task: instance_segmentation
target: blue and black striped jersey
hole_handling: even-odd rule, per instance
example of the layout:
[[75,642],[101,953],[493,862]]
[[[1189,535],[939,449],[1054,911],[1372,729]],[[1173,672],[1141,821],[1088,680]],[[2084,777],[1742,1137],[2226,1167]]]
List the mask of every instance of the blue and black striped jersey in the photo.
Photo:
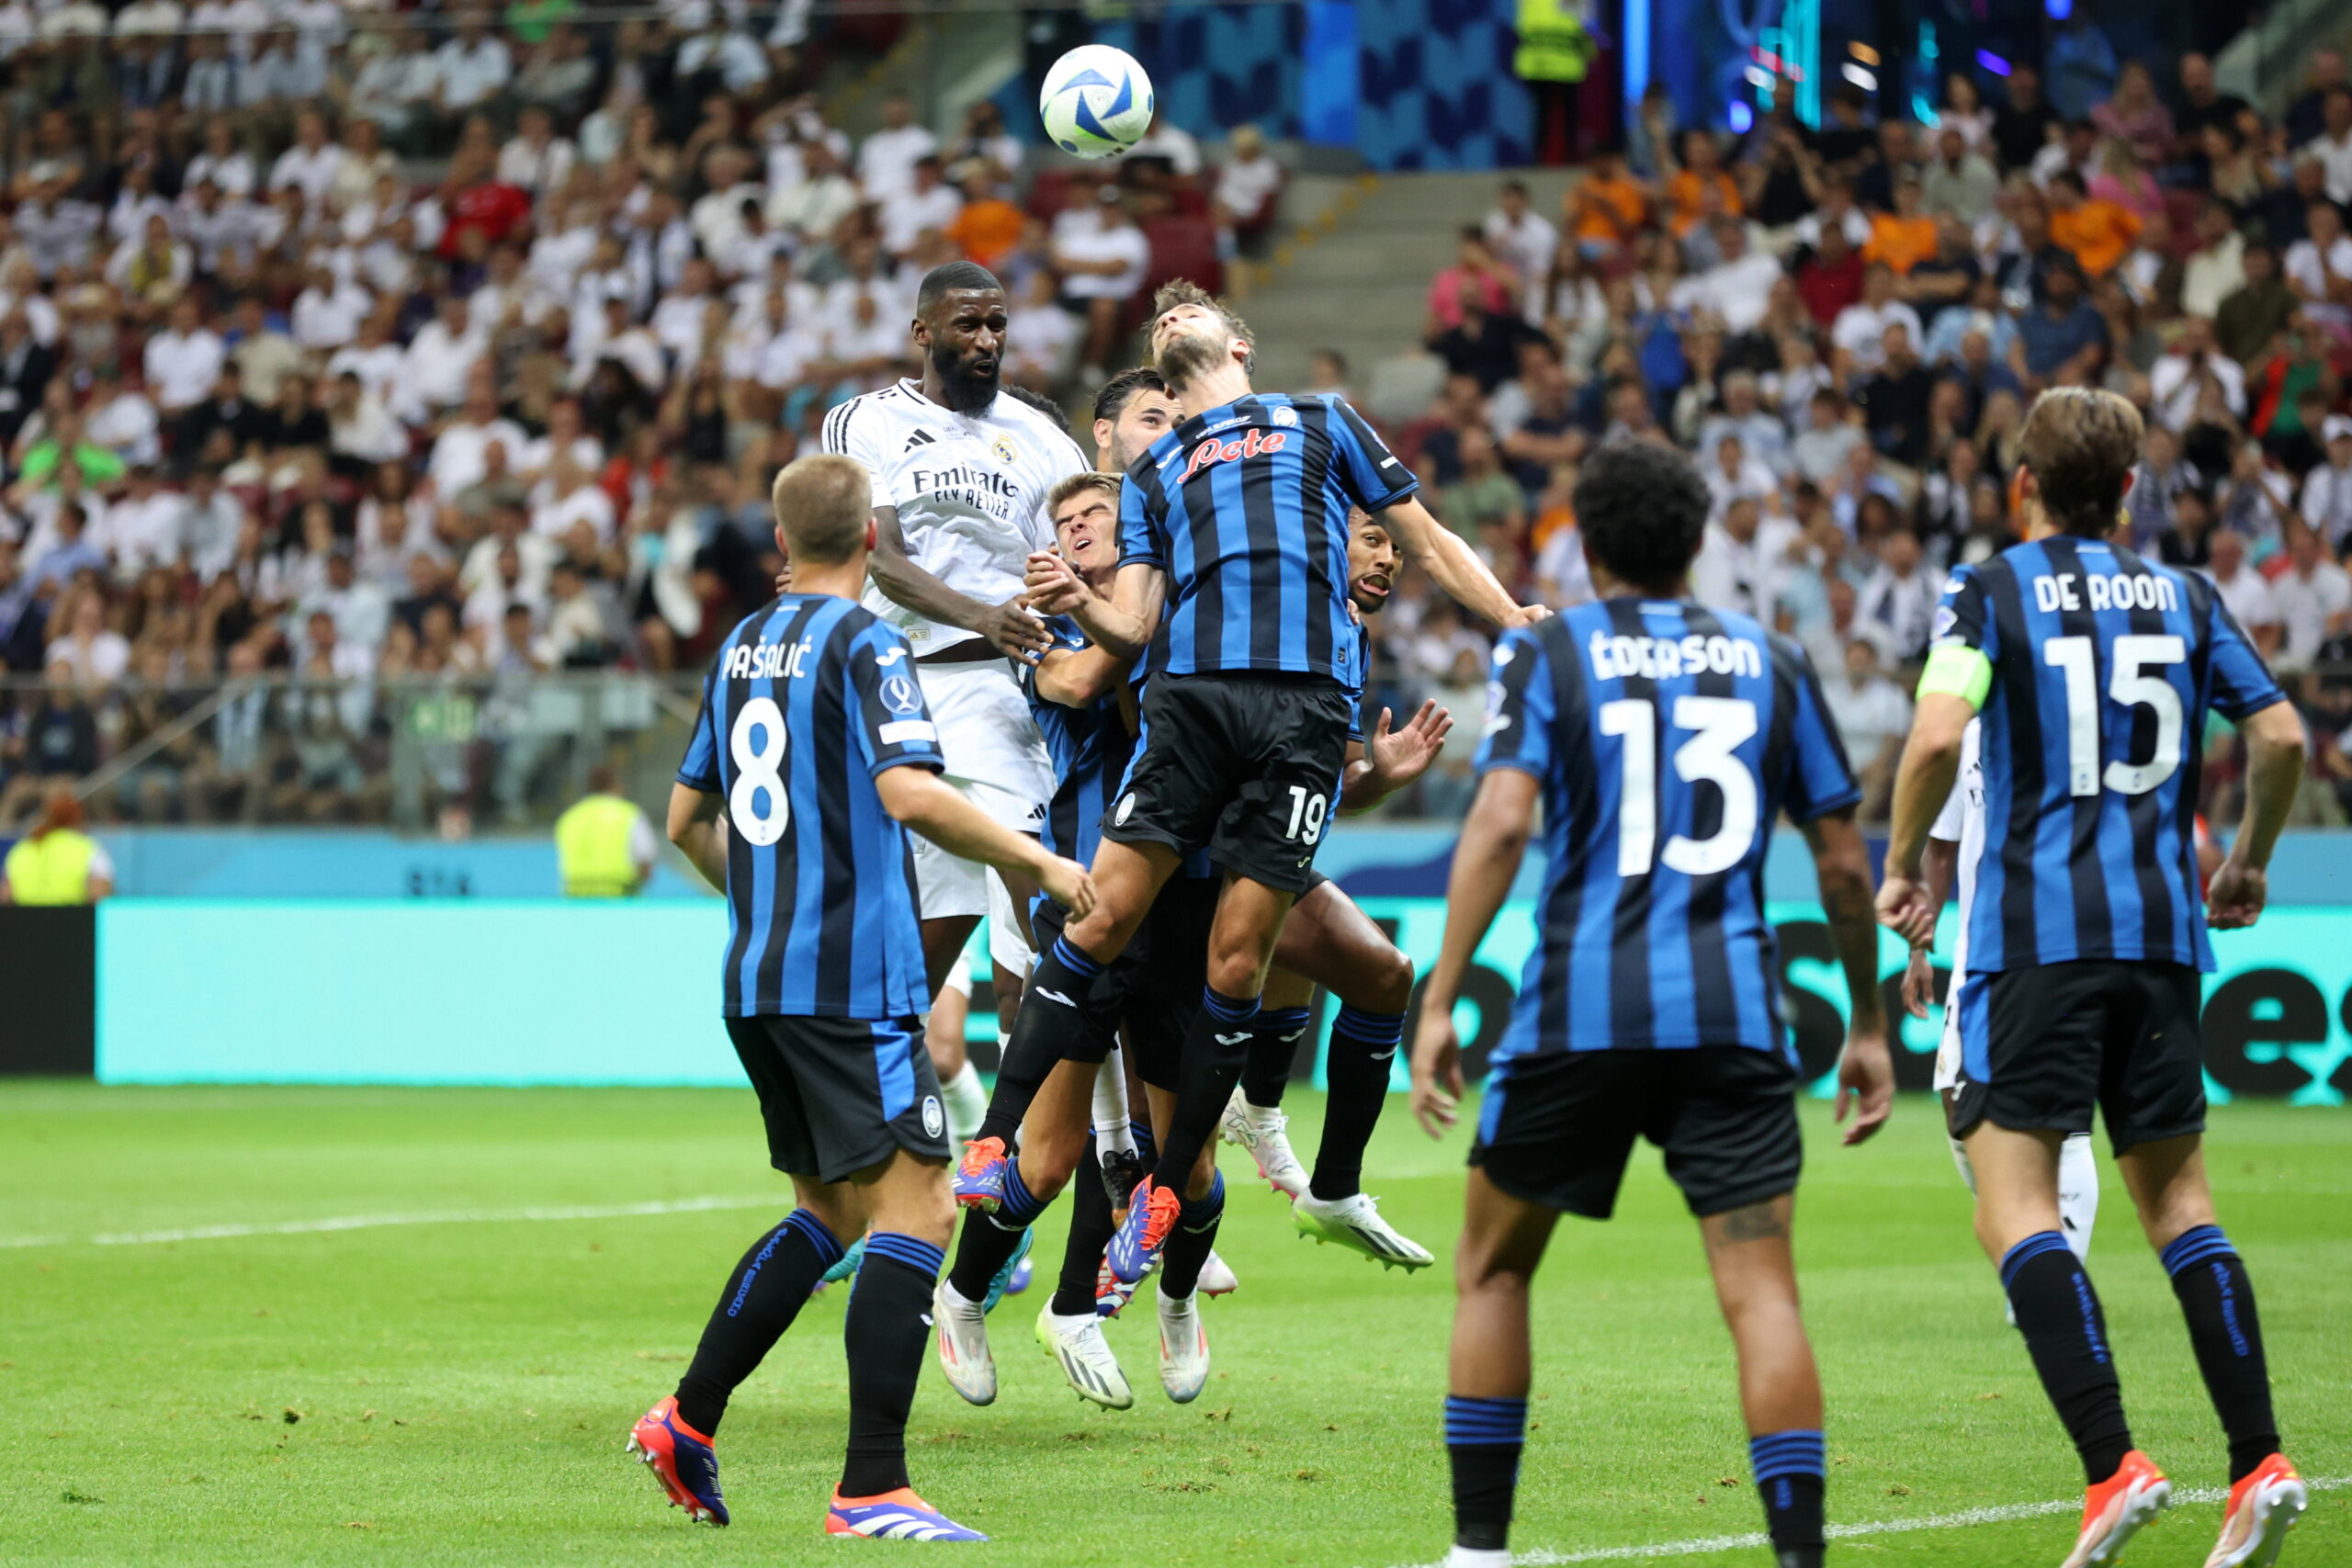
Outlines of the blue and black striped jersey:
[[903,765],[942,768],[937,736],[904,637],[854,601],[831,596],[787,594],[741,622],[719,649],[707,675],[702,709],[677,777],[688,788],[724,796],[729,828],[727,890],[732,925],[722,974],[723,1012],[730,1017],[769,1014],[878,1020],[921,1015],[930,1008],[905,830],[885,811],[874,781],[885,769]]
[[1547,870],[1537,914],[1538,938],[1494,1059],[1580,1050],[1738,1045],[1789,1055],[1775,947],[1763,900],[1762,870],[1776,816],[1784,810],[1800,823],[1856,804],[1860,795],[1804,652],[1746,616],[1683,603],[1617,599],[1582,605],[1503,637],[1495,650],[1478,769],[1518,768],[1540,781]]
[[1971,974],[2092,959],[2168,962],[2211,970],[2193,844],[2203,732],[2210,710],[2236,721],[2286,698],[2207,579],[2151,563],[2103,541],[2061,536],[2013,547],[1987,561],[1954,571],[1937,616],[1937,645],[1976,649],[1993,667],[1979,730],[1986,818],[1966,942]]
[[[1134,736],[1115,697],[1107,696],[1086,707],[1070,707],[1046,699],[1035,692],[1034,667],[1019,663],[1016,671],[1052,761],[1056,784],[1041,830],[1041,842],[1052,853],[1091,863],[1099,839],[1101,818],[1125,776],[1134,750]],[[1091,643],[1072,617],[1056,615],[1045,625],[1054,649],[1082,649]]]
[[1418,482],[1358,414],[1334,395],[1253,394],[1189,418],[1152,445],[1127,470],[1121,512],[1122,565],[1146,561],[1162,568],[1170,584],[1153,664],[1154,672],[1272,671],[1330,677],[1349,685],[1360,682],[1348,598],[1347,551],[1350,505],[1377,512],[1413,493]]

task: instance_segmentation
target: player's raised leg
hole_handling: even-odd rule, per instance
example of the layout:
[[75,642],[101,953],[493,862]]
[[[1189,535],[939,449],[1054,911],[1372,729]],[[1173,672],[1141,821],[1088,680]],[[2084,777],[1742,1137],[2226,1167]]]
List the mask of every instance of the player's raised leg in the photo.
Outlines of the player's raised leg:
[[1361,1185],[1364,1154],[1385,1103],[1415,976],[1409,961],[1336,885],[1318,878],[1294,908],[1275,948],[1275,979],[1293,973],[1332,992],[1340,1000],[1326,1052],[1327,1100],[1324,1124],[1309,1188],[1294,1204],[1294,1221],[1301,1234],[1351,1248],[1388,1267],[1416,1269],[1434,1261],[1429,1251],[1390,1224]]
[[2256,1298],[2245,1264],[2215,1216],[2199,1134],[2135,1145],[2118,1157],[2147,1237],[2170,1277],[2206,1387],[2227,1438],[2230,1495],[2220,1539],[2208,1562],[2211,1568],[2275,1562],[2287,1533],[2308,1504],[2308,1489],[2280,1450]]

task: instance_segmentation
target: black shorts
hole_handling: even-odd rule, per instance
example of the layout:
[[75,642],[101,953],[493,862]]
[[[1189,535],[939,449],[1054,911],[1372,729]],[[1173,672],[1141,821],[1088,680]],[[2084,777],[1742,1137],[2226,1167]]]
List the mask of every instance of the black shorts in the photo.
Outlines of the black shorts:
[[1687,1049],[1578,1051],[1521,1057],[1506,1062],[1487,1081],[1476,1141],[1468,1158],[1505,1192],[1528,1202],[1595,1219],[1609,1219],[1637,1134],[1664,1151],[1666,1169],[1700,1218],[1764,1201],[1794,1190],[1803,1164],[1802,1140],[1795,1108],[1796,1073],[1777,1055],[1745,1046],[1707,1046]]
[[2159,962],[2088,960],[1966,976],[1959,995],[1962,1068],[1948,1106],[1951,1134],[1962,1138],[1985,1119],[2007,1130],[2088,1133],[2096,1105],[2116,1153],[2146,1143],[2203,1131],[2206,1114],[2200,1020],[2201,976],[2188,965]]
[[1298,893],[1306,886],[1316,851],[1336,809],[1354,702],[1338,683],[1326,679],[1221,672],[1153,677],[1145,694],[1139,743],[1119,796],[1104,816],[1102,837],[1118,842],[1160,842],[1185,855],[1204,848],[1219,868],[1279,890]]
[[773,1166],[780,1171],[833,1183],[886,1160],[895,1148],[944,1162],[951,1154],[944,1110],[921,1019],[870,1021],[797,1016],[764,1015],[726,1020],[729,1034],[758,1095]]
[[[1124,1031],[1136,1076],[1148,1085],[1174,1091],[1185,1034],[1201,1006],[1210,931],[1223,879],[1215,876],[1189,877],[1179,874],[1167,882],[1125,951],[1097,976],[1085,1002],[1089,1027],[1081,1043],[1067,1059],[1100,1064]],[[1050,899],[1040,898],[1031,914],[1038,952],[1049,948],[1064,931],[1068,910]]]

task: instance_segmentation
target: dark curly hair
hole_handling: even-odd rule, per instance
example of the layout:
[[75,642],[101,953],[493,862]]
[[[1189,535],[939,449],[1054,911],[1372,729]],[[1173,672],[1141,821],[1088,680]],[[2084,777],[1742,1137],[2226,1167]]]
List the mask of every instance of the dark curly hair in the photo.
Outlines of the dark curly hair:
[[1611,576],[1634,589],[1657,594],[1670,590],[1684,578],[1701,545],[1711,507],[1711,495],[1693,464],[1679,451],[1659,443],[1623,439],[1600,447],[1583,462],[1571,500],[1589,557]]

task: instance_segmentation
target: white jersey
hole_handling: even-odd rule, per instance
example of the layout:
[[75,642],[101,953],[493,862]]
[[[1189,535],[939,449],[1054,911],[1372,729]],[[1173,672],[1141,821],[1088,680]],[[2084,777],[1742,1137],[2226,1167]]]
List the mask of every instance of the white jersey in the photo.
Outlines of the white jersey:
[[1930,829],[1930,838],[1959,844],[1956,871],[1958,911],[1942,1038],[1938,1054],[1933,1087],[1939,1091],[1958,1086],[1961,1050],[1958,1001],[1965,969],[1968,919],[1985,835],[1985,796],[1980,752],[1980,722],[1973,718],[1964,730],[1959,769],[1953,787]]
[[[872,476],[875,505],[894,507],[909,558],[954,591],[990,604],[1001,604],[1023,591],[1029,553],[1053,548],[1054,536],[1046,500],[1055,482],[1091,467],[1070,437],[1045,415],[1009,394],[1000,394],[982,414],[957,414],[923,396],[916,380],[903,379],[893,386],[852,399],[826,416],[821,439],[822,450],[859,460]],[[862,604],[904,634],[919,657],[969,640],[978,634],[933,622],[890,601],[870,581]]]

